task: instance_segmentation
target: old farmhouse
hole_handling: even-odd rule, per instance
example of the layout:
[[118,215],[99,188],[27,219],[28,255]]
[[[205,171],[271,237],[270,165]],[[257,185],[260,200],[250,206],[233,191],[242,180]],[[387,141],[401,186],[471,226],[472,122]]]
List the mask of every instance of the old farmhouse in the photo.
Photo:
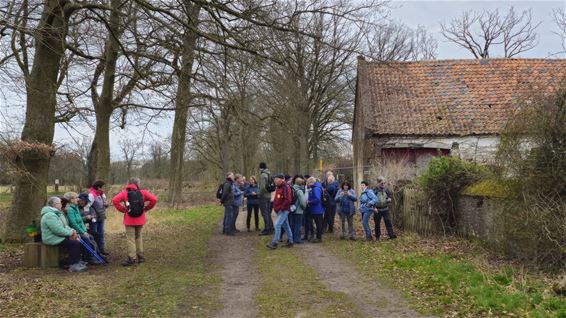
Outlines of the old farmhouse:
[[523,103],[528,103],[528,93],[545,91],[552,92],[561,82],[566,72],[566,60],[550,59],[496,59],[474,60],[444,60],[409,62],[369,62],[359,57],[358,62],[353,132],[354,180],[356,185],[368,174],[371,166],[390,160],[404,160],[416,167],[425,165],[433,155],[451,155],[478,162],[488,162],[493,159],[499,133],[515,110]]

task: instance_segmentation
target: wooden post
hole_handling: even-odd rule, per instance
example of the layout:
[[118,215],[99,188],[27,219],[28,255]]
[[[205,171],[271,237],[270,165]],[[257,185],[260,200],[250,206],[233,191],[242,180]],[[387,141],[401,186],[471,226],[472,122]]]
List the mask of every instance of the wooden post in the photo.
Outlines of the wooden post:
[[41,244],[41,266],[42,268],[51,267],[57,267],[59,266],[59,262],[60,254],[59,246],[53,246],[49,245]]
[[59,192],[59,179],[55,179],[54,186],[54,192],[57,193]]
[[24,246],[24,256],[23,263],[24,267],[31,268],[36,267],[40,267],[41,251],[41,243],[34,242],[32,243],[26,243]]

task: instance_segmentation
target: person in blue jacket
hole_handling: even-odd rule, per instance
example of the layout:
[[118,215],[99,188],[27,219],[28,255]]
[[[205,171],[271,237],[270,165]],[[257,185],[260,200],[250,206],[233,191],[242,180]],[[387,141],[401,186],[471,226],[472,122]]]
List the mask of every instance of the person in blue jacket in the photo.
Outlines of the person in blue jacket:
[[338,208],[338,212],[341,222],[341,232],[340,239],[345,239],[346,229],[345,224],[347,220],[348,225],[349,235],[350,240],[355,240],[354,230],[353,225],[353,217],[355,213],[355,207],[354,202],[358,200],[354,189],[351,189],[349,182],[345,181],[342,185],[340,189],[337,193],[335,199]]
[[[310,213],[309,217],[313,219],[316,225],[316,239],[309,240],[312,243],[317,243],[321,242],[322,238],[323,228],[323,219],[324,209],[322,203],[322,185],[317,181],[315,177],[310,177],[307,181],[307,186],[309,191],[308,198],[308,208]],[[306,221],[309,222],[309,220]]]
[[378,203],[378,199],[372,190],[368,187],[368,183],[366,181],[362,181],[360,185],[361,191],[359,202],[359,209],[362,215],[362,223],[366,237],[365,241],[372,241],[372,236],[371,229],[369,225],[369,220],[373,213],[374,206]]
[[259,190],[256,178],[255,176],[251,176],[249,185],[245,189],[244,195],[247,199],[247,218],[246,223],[247,227],[247,231],[250,232],[250,227],[252,212],[253,210],[255,225],[255,231],[259,231],[259,200],[258,196]]

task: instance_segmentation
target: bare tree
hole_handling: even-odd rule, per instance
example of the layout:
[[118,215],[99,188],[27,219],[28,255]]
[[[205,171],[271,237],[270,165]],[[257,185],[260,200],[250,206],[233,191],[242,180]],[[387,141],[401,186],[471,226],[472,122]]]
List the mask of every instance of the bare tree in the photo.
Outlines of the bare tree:
[[532,10],[525,10],[519,16],[515,11],[514,7],[510,7],[505,16],[500,15],[499,10],[489,11],[485,10],[481,12],[471,11],[465,11],[461,17],[453,19],[448,23],[441,23],[441,34],[448,40],[462,47],[467,50],[477,59],[481,59],[488,58],[493,55],[495,48],[499,46],[505,58],[510,58],[529,50],[533,49],[537,44],[537,37],[536,30],[540,24],[532,21]]
[[553,12],[553,18],[555,23],[559,30],[554,33],[561,37],[562,42],[562,44],[561,42],[563,52],[566,52],[566,9],[555,9]]
[[424,27],[419,26],[414,30],[405,25],[395,22],[391,22],[384,26],[377,26],[372,29],[370,35],[367,39],[368,57],[377,61],[396,61],[419,60],[430,60],[436,58],[437,43],[435,39],[428,33]]

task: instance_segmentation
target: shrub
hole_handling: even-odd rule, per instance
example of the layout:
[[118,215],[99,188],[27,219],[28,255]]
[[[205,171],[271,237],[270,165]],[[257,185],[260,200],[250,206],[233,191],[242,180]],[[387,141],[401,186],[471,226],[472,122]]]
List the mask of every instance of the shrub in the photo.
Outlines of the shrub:
[[423,188],[425,192],[430,205],[437,208],[435,212],[439,214],[445,232],[455,230],[455,211],[459,194],[463,188],[484,178],[489,175],[488,169],[482,166],[453,157],[444,156],[433,158],[421,176],[418,177],[416,181],[419,186]]
[[552,96],[531,96],[530,102],[522,103],[520,109],[511,120],[502,134],[498,150],[497,162],[503,172],[501,178],[513,194],[513,200],[504,205],[500,221],[506,243],[505,251],[523,260],[533,261],[537,264],[547,269],[563,267],[566,261],[566,89],[562,89]]

